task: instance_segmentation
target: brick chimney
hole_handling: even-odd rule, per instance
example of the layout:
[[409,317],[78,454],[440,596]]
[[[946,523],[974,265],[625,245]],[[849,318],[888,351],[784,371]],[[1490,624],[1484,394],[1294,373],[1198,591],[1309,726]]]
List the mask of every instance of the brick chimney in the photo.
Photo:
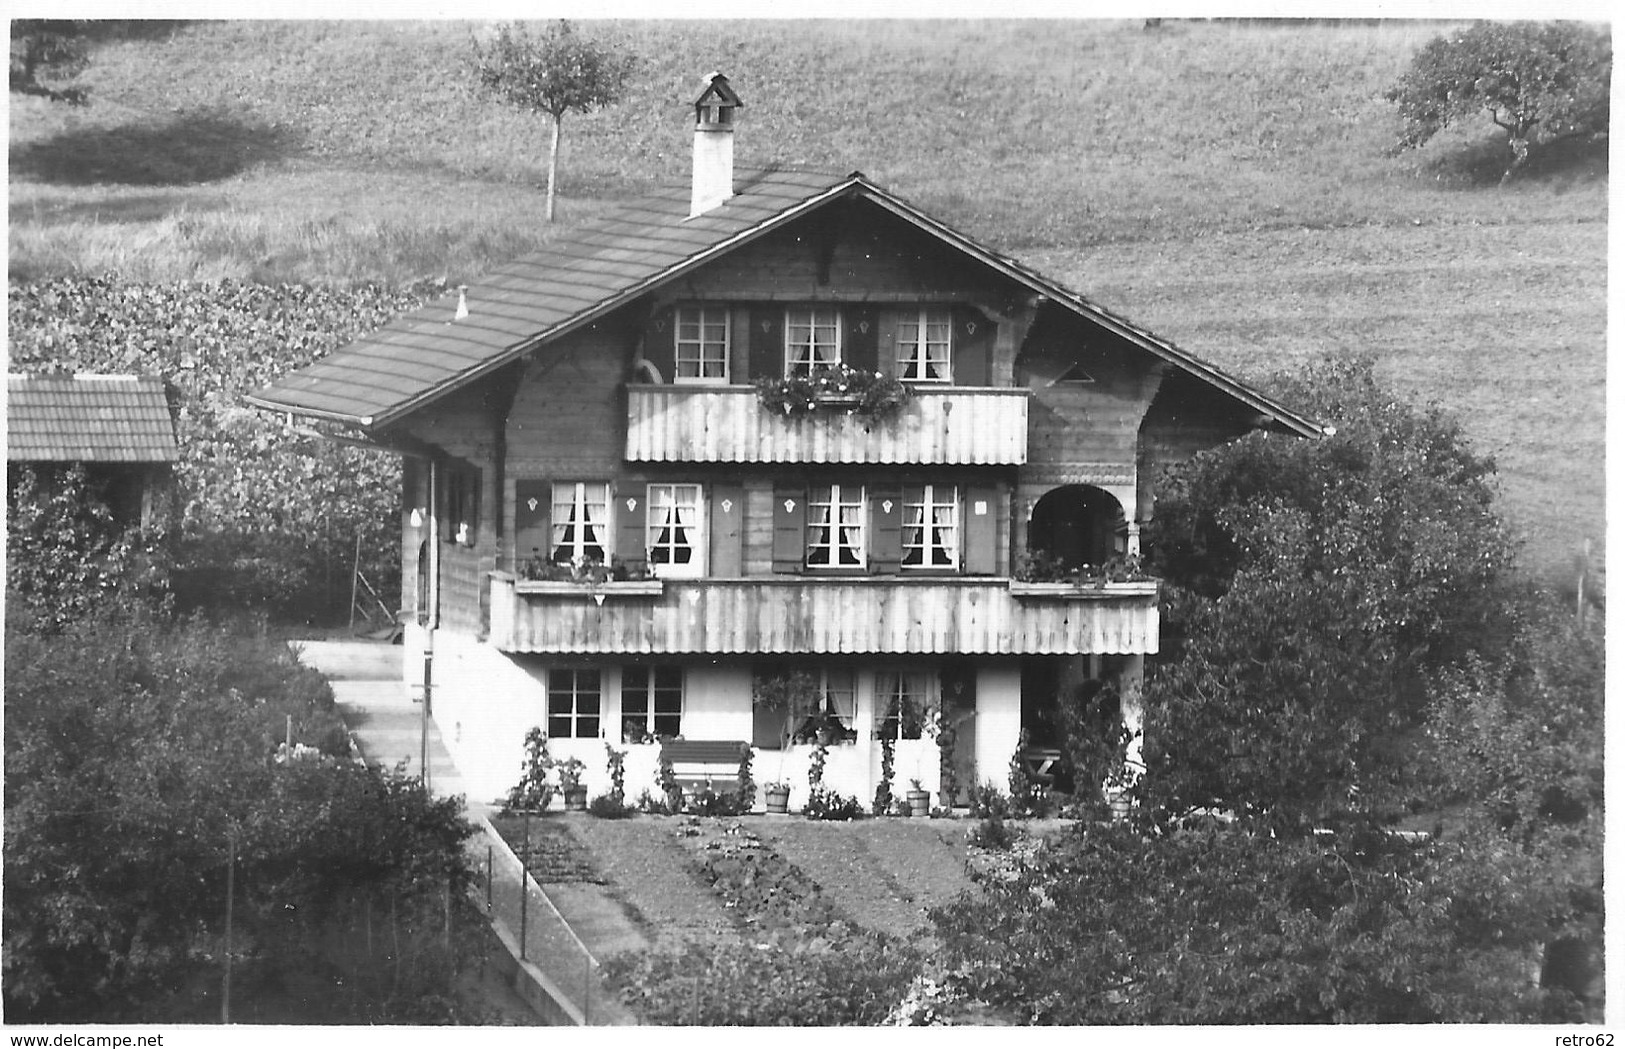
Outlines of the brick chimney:
[[733,196],[733,142],[735,111],[742,103],[721,73],[714,72],[706,78],[704,90],[694,104],[695,122],[691,206],[690,217],[701,215],[720,205]]

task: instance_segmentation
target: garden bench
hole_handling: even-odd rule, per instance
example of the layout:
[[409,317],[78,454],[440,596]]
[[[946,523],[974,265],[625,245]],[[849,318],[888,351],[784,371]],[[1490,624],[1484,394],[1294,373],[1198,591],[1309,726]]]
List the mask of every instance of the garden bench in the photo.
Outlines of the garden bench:
[[720,793],[739,790],[739,769],[743,751],[750,745],[744,741],[710,741],[666,740],[661,743],[661,759],[670,764],[678,784],[689,792],[701,790],[708,785]]

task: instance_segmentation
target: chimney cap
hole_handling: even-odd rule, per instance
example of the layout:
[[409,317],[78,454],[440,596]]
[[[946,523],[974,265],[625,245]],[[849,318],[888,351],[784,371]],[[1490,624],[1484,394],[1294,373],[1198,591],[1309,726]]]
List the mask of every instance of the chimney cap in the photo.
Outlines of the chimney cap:
[[726,76],[720,72],[714,71],[704,78],[702,93],[695,101],[696,107],[704,105],[717,105],[733,107],[741,107],[743,103],[731,87]]

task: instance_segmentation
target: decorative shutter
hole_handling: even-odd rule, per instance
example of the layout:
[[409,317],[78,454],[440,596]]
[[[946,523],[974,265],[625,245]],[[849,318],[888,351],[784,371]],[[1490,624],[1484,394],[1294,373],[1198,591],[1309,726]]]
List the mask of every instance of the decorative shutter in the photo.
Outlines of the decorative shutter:
[[901,534],[902,502],[900,490],[894,486],[875,489],[870,502],[871,521],[873,525],[871,545],[869,556],[872,572],[876,574],[893,574],[899,572],[901,555]]
[[675,342],[676,307],[664,307],[654,312],[651,316],[643,347],[643,357],[652,364],[659,373],[662,382],[668,384],[673,383],[676,377]]
[[872,372],[878,369],[877,356],[878,333],[875,312],[872,308],[848,308],[843,311],[844,335],[844,362],[856,369]]
[[615,520],[615,540],[614,555],[629,567],[646,564],[648,555],[646,533],[646,486],[640,482],[627,481],[616,486],[611,511]]
[[996,573],[997,551],[998,491],[992,487],[974,486],[965,489],[964,518],[964,570],[966,574],[989,575]]
[[750,309],[749,347],[750,379],[772,378],[783,378],[785,371],[783,337],[782,333],[783,309],[769,305]]
[[899,310],[892,308],[875,310],[876,327],[877,369],[889,376],[897,377],[899,373],[897,365],[897,336],[899,317]]
[[708,520],[710,531],[710,543],[709,576],[736,577],[743,575],[744,490],[736,485],[711,486],[708,510]]
[[518,480],[515,484],[515,567],[520,569],[534,555],[545,561],[548,557],[551,545],[550,520],[552,486],[551,482],[536,480]]
[[773,517],[773,571],[779,573],[799,573],[803,571],[805,556],[806,491],[801,488],[776,486],[774,492]]
[[996,325],[979,311],[971,307],[959,306],[954,309],[954,344],[953,383],[959,386],[988,386],[991,382],[991,357]]

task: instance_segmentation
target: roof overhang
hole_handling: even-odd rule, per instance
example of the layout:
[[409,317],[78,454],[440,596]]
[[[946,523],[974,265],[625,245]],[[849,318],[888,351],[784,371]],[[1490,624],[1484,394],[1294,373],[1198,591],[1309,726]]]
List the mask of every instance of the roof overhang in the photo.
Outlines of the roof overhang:
[[1299,413],[1070,290],[987,248],[867,180],[860,172],[853,172],[836,184],[635,283],[560,322],[540,330],[496,354],[373,416],[352,416],[277,402],[250,394],[243,398],[255,407],[339,424],[373,435],[428,404],[481,379],[548,344],[598,322],[633,301],[679,279],[723,255],[748,244],[841,198],[856,197],[867,200],[1035,293],[1095,323],[1157,357],[1230,395],[1291,433],[1306,437],[1323,436],[1330,428]]

